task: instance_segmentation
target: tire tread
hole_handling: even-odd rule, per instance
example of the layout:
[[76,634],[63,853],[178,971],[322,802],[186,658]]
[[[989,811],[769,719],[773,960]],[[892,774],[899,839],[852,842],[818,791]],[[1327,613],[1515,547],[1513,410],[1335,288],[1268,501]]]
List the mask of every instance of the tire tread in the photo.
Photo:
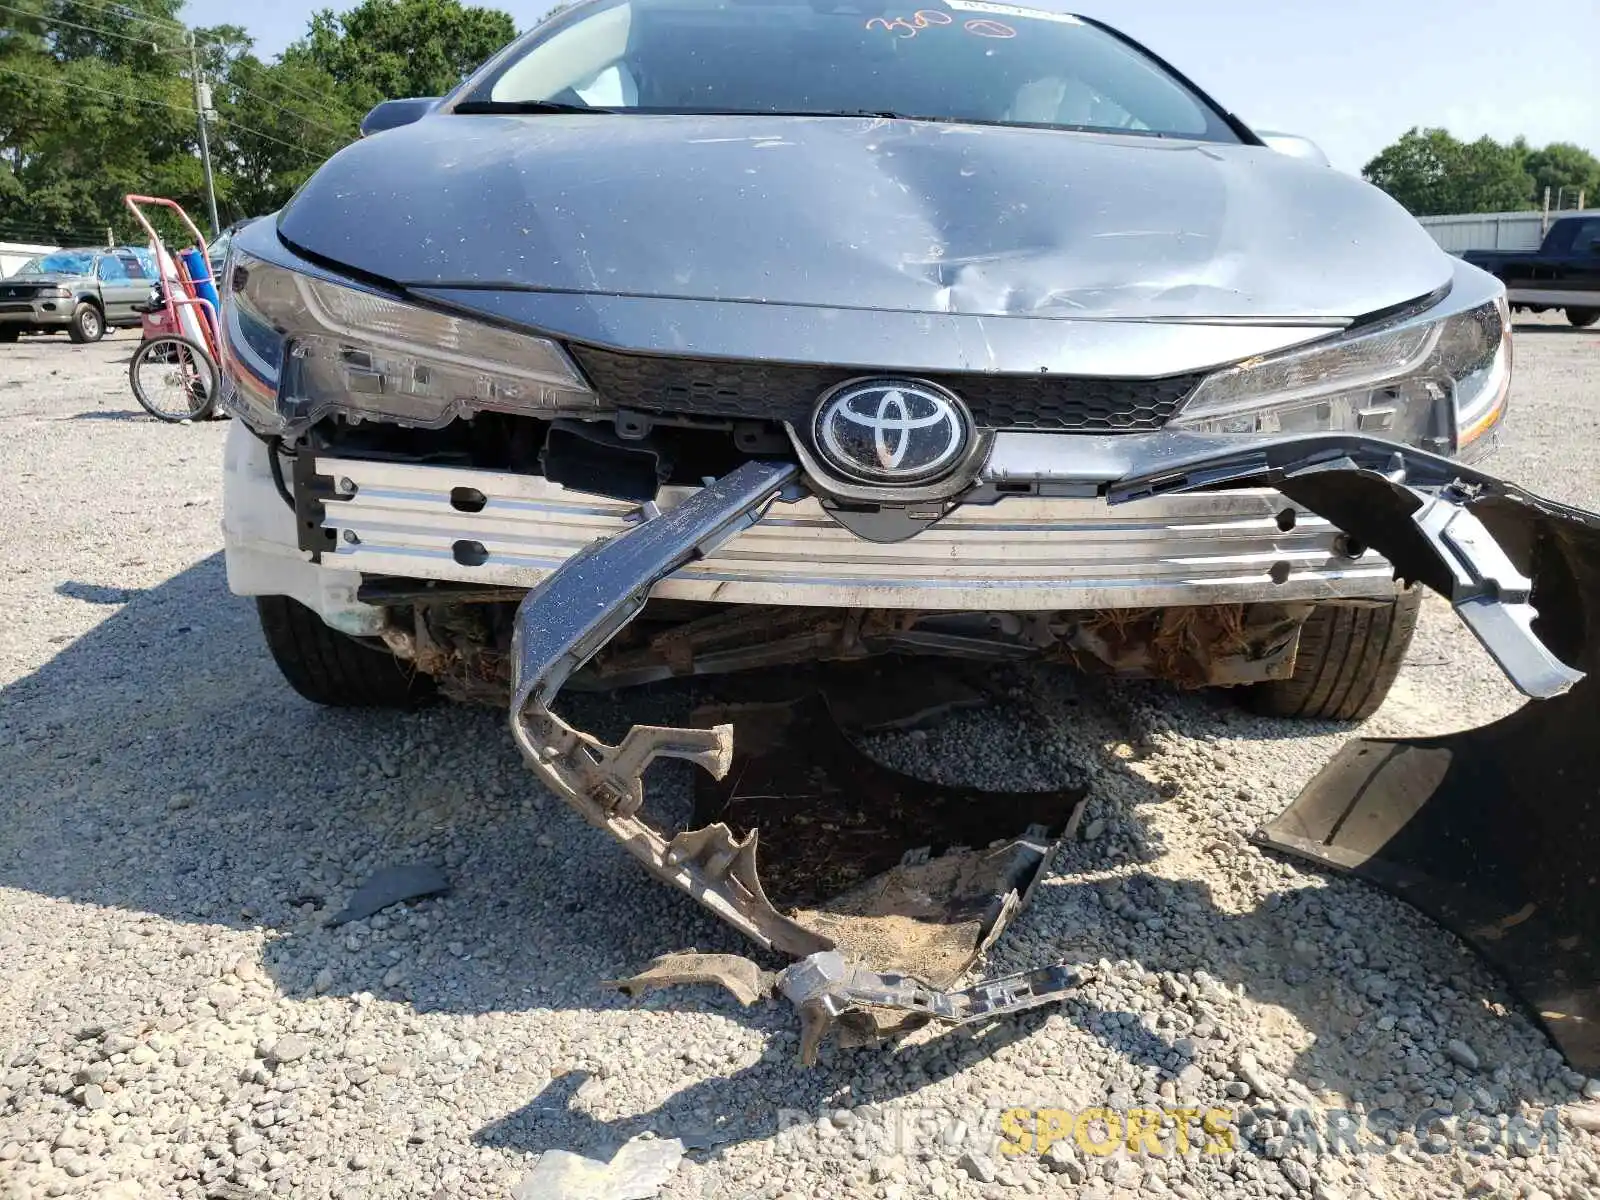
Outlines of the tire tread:
[[1318,605],[1301,628],[1294,675],[1289,678],[1245,688],[1246,706],[1263,715],[1309,719],[1356,721],[1369,717],[1381,706],[1396,678],[1414,633],[1421,597],[1421,589],[1413,586],[1388,605],[1366,608],[1337,605]]
[[259,596],[256,601],[263,634],[277,667],[294,690],[310,701],[329,707],[413,708],[433,695],[432,679],[413,670],[387,652],[372,648],[327,627],[315,613],[290,597]]

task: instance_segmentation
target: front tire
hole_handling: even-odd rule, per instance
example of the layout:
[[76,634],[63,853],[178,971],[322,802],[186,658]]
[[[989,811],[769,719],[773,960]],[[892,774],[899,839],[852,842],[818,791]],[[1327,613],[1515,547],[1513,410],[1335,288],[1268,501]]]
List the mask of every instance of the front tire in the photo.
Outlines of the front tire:
[[1302,626],[1293,677],[1243,688],[1245,705],[1261,716],[1356,721],[1369,717],[1380,707],[1393,685],[1413,637],[1423,589],[1413,585],[1387,605],[1368,607],[1318,605]]
[[97,342],[104,336],[105,330],[104,318],[100,311],[94,304],[87,302],[80,302],[75,309],[68,326],[69,337],[73,343],[84,344]]
[[1571,325],[1577,328],[1588,328],[1600,320],[1600,308],[1578,308],[1570,307],[1565,310],[1567,319]]
[[328,707],[407,709],[416,707],[434,695],[433,681],[390,654],[327,627],[315,612],[287,596],[262,596],[257,598],[258,616],[271,655],[286,681],[305,699]]
[[9,327],[0,327],[0,344],[8,344],[17,342],[21,332],[17,327],[11,326]]

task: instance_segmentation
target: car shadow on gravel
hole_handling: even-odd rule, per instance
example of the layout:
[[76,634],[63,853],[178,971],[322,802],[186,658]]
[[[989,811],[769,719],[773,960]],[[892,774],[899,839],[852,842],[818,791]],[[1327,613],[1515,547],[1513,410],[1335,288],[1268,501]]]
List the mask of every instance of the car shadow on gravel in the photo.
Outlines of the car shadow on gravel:
[[[805,1109],[848,1090],[854,1104],[906,1097],[1066,1020],[1109,1049],[1105,1095],[1138,1100],[1143,1083],[1173,1078],[1238,1032],[1198,1036],[1187,989],[1162,1001],[1161,984],[1107,991],[1000,1023],[977,1037],[955,1034],[896,1049],[828,1050],[815,1070],[794,1067],[795,1021],[788,1007],[767,1000],[747,1010],[702,988],[630,1004],[599,986],[664,952],[687,948],[748,953],[747,943],[685,898],[664,888],[537,786],[518,757],[499,711],[446,705],[412,714],[316,710],[285,687],[263,649],[251,604],[227,595],[220,554],[153,588],[128,592],[115,612],[0,693],[0,887],[143,913],[206,930],[265,929],[264,969],[289,998],[373,996],[407,1005],[420,1016],[498,1014],[512,1022],[497,1053],[531,1100],[476,1135],[496,1147],[598,1151],[645,1129],[722,1144],[773,1136],[782,1110]],[[1510,1000],[1477,959],[1405,906],[1349,881],[1267,890],[1248,912],[1223,907],[1200,880],[1158,878],[1151,866],[1171,849],[1149,819],[1156,807],[1183,803],[1184,763],[1163,764],[1140,730],[1157,691],[1051,673],[1010,699],[1034,723],[1031,747],[1087,774],[1100,833],[1065,846],[1031,906],[995,948],[987,969],[996,974],[1049,962],[1129,958],[1149,973],[1183,973],[1182,989],[1239,988],[1309,1037],[1286,1072],[1378,1095],[1446,1035],[1430,1014],[1465,1020],[1475,1010],[1476,1051],[1491,1065],[1546,1054],[1547,1045],[1525,1020],[1483,1014]],[[610,1122],[591,1120],[571,1105],[584,1059],[601,1055],[631,1007],[710,1014],[762,1032],[775,1058],[693,1082],[653,1110]],[[421,860],[443,865],[454,892],[335,929],[324,922],[376,868]],[[670,718],[696,699],[693,686],[607,697],[572,694],[562,705],[573,722],[600,730]],[[594,1038],[587,1052],[540,1041],[549,1014],[585,1014]],[[1394,956],[1379,962],[1348,926],[1350,916],[1395,925]],[[1249,867],[1260,855],[1221,832],[1192,851]],[[668,769],[652,797],[685,810],[689,775]],[[149,960],[127,989],[159,992],[176,966]],[[1206,699],[1187,697],[1170,720],[1221,721]],[[651,1054],[675,1054],[675,1032],[657,1026]],[[1192,1013],[1173,1024],[1150,1019],[1166,1007]],[[1400,1024],[1380,1030],[1375,1015],[1393,1010]]]
[[109,421],[122,422],[133,421],[154,423],[156,419],[142,409],[137,407],[128,409],[105,409],[81,412],[57,419],[65,421]]
[[78,581],[68,580],[55,585],[54,591],[59,595],[91,604],[108,606],[125,604],[142,589],[111,587]]

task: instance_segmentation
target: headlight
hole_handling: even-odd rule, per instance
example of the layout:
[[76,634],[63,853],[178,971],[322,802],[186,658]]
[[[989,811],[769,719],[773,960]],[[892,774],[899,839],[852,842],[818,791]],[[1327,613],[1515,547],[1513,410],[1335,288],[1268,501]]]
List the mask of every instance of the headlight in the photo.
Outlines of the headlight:
[[541,415],[594,408],[598,401],[561,347],[548,340],[497,328],[472,319],[427,309],[278,267],[235,248],[231,248],[221,308],[224,369],[223,406],[262,432],[293,437],[328,414],[433,428],[482,410]]
[[62,286],[53,286],[42,290],[41,295],[48,298],[70,298],[73,294],[69,288]]
[[1332,432],[1360,432],[1437,451],[1462,450],[1486,433],[1503,415],[1510,378],[1511,356],[1509,311],[1503,295],[1476,307],[1432,322],[1412,318],[1400,324],[1366,330],[1300,350],[1249,360],[1205,378],[1173,421],[1171,426],[1206,432],[1250,434]]

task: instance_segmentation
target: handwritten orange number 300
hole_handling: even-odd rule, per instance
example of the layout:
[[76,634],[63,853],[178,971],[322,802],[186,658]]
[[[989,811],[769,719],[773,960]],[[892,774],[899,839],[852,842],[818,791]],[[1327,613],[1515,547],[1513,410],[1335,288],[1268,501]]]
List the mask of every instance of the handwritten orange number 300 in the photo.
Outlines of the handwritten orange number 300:
[[954,19],[947,14],[937,10],[918,10],[909,20],[902,17],[889,18],[877,17],[868,20],[864,27],[869,30],[879,28],[891,32],[897,32],[902,39],[914,37],[922,29],[938,25],[950,25]]
[[[864,24],[867,30],[881,29],[903,39],[913,38],[922,30],[930,27],[951,25],[954,19],[948,14],[938,10],[918,10],[909,19],[902,17],[873,17]],[[985,19],[972,19],[963,24],[964,30],[973,36],[1003,39],[1016,37],[1016,30],[999,22]]]

